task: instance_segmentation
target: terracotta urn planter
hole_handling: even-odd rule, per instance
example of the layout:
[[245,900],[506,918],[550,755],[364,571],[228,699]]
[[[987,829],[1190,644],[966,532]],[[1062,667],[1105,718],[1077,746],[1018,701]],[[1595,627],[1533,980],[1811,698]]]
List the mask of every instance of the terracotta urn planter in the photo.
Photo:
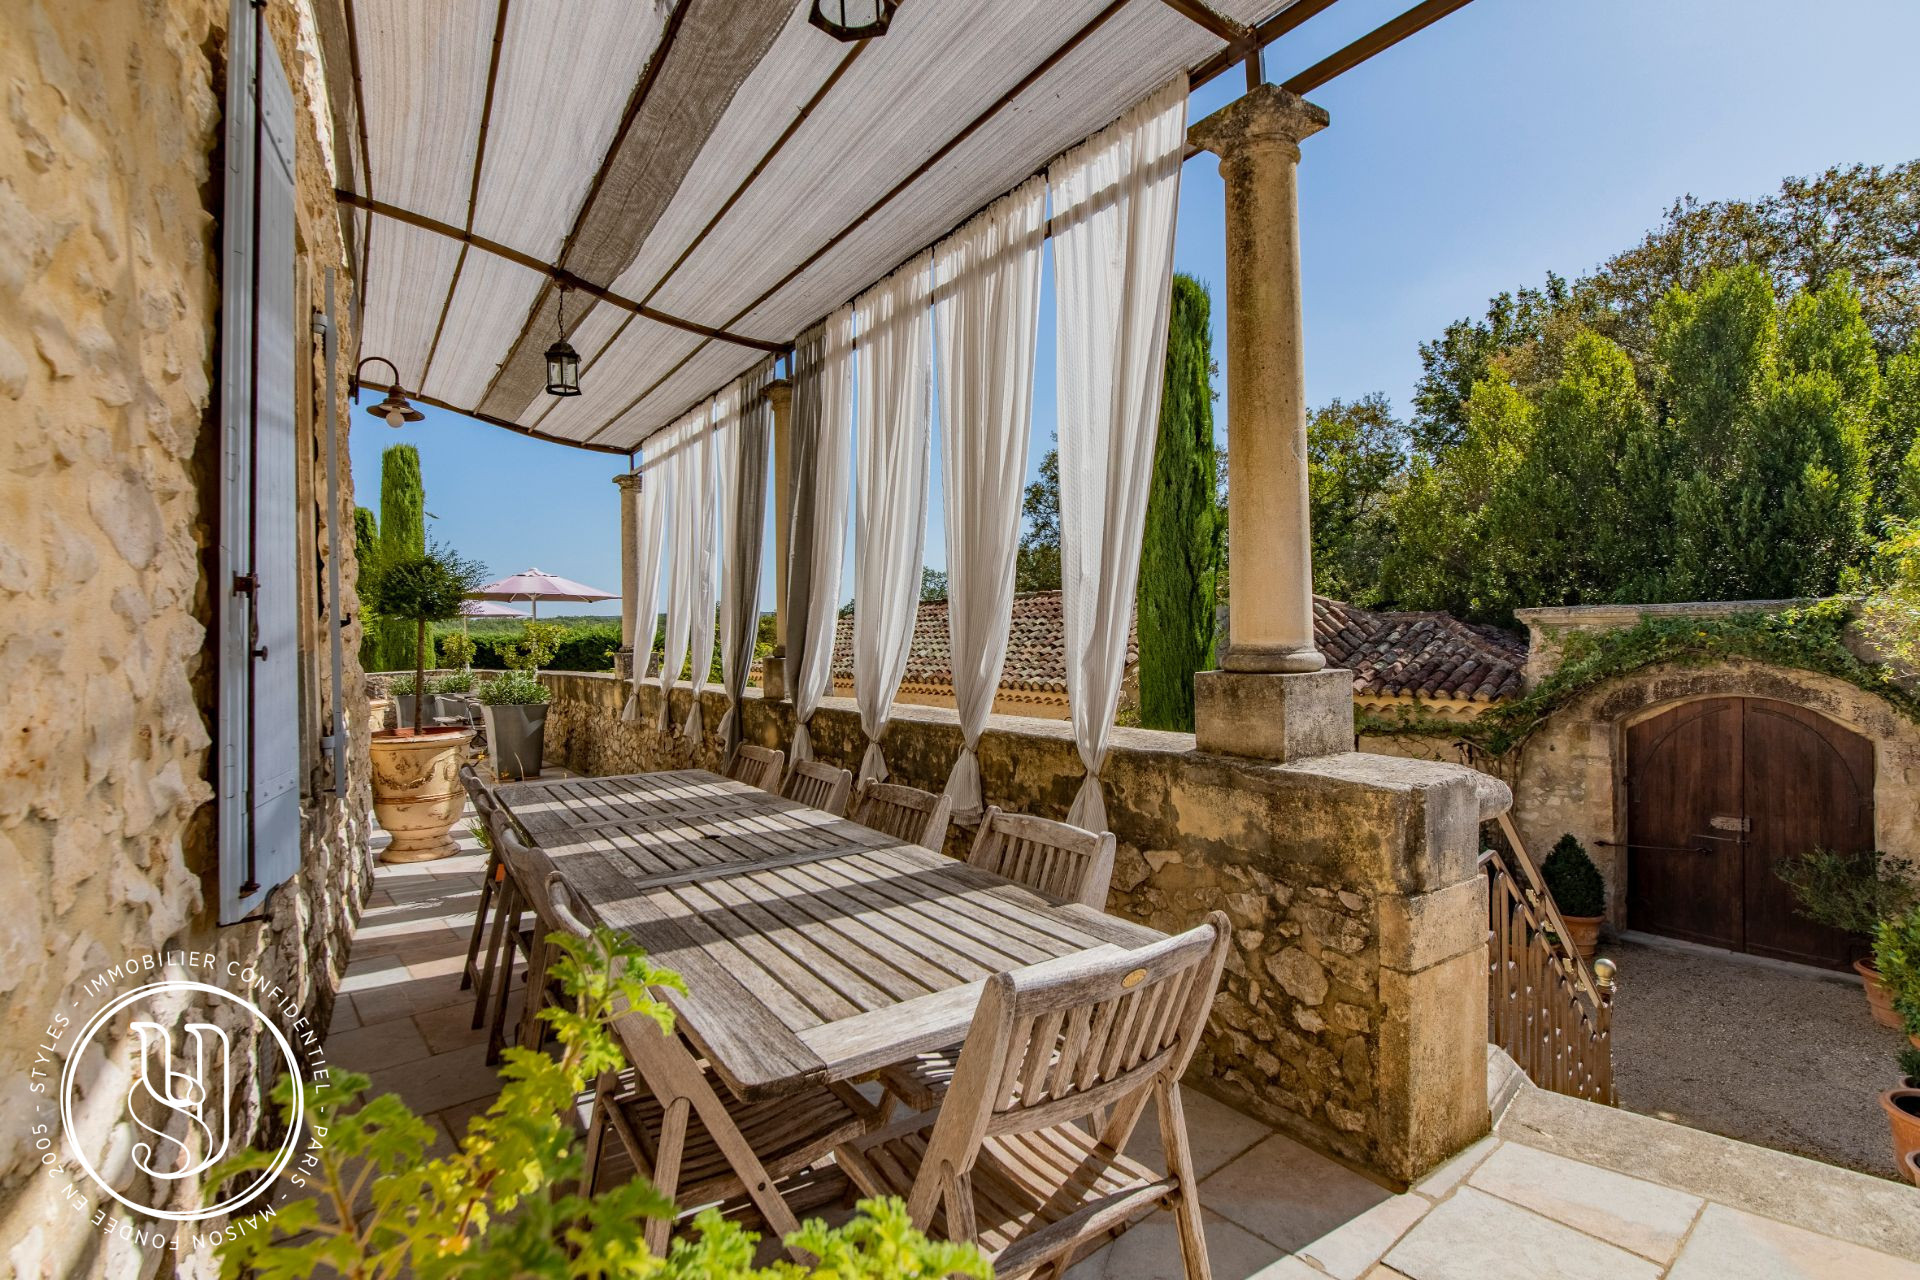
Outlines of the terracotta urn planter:
[[1591,961],[1597,953],[1600,929],[1604,916],[1571,916],[1562,914],[1569,936],[1568,941],[1583,960]]
[[1890,1090],[1879,1097],[1881,1104],[1887,1114],[1890,1125],[1896,1165],[1904,1172],[1910,1172],[1912,1167],[1911,1157],[1920,1150],[1920,1089],[1903,1088]]
[[1903,1171],[1910,1181],[1920,1188],[1920,1150],[1908,1154]]
[[1875,1022],[1881,1025],[1897,1029],[1903,1026],[1902,1020],[1893,1008],[1891,994],[1880,978],[1879,972],[1869,959],[1856,959],[1852,965],[1862,980],[1870,1012]]
[[370,743],[375,817],[392,838],[381,859],[395,864],[444,858],[457,852],[448,831],[463,809],[465,797],[457,772],[474,733],[465,729],[414,731],[390,731],[374,735]]

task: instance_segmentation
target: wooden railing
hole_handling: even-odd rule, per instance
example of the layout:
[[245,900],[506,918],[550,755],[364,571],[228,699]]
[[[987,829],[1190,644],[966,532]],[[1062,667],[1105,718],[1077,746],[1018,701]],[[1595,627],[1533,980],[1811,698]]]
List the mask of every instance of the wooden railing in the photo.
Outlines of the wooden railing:
[[1617,1105],[1612,1065],[1611,1004],[1614,996],[1613,965],[1602,958],[1590,968],[1572,948],[1566,926],[1509,817],[1499,819],[1511,851],[1487,850],[1480,859],[1489,887],[1489,1039],[1514,1059],[1534,1084],[1547,1090],[1609,1105]]

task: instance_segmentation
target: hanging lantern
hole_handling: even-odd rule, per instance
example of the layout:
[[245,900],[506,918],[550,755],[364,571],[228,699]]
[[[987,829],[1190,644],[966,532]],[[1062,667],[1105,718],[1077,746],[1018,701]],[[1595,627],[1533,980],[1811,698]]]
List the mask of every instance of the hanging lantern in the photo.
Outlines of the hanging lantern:
[[557,397],[568,397],[582,394],[579,382],[580,358],[577,352],[565,339],[564,304],[567,290],[563,284],[559,297],[559,334],[556,341],[544,352],[547,368],[546,392]]
[[900,0],[813,0],[809,19],[812,24],[840,41],[852,42],[885,36]]
[[386,365],[391,374],[387,396],[383,401],[367,408],[370,415],[383,420],[390,426],[397,429],[407,424],[423,420],[424,414],[409,402],[405,391],[399,380],[397,368],[387,359],[375,356],[362,359],[356,367],[353,378],[350,382],[353,404],[359,404],[359,374],[368,363],[378,363]]

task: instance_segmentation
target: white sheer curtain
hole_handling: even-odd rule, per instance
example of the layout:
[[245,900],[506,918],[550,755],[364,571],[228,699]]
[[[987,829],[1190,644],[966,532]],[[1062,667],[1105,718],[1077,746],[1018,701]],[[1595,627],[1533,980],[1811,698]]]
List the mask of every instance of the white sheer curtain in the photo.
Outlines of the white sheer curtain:
[[1042,256],[1047,222],[1045,181],[1037,176],[996,203],[935,248],[933,317],[939,376],[948,585],[948,621],[952,677],[964,745],[946,785],[956,819],[975,819],[984,807],[976,748],[994,701],[1007,648],[1031,414]]
[[1167,83],[1115,123],[1050,165],[1057,300],[1057,391],[1063,608],[1068,690],[1076,742],[1087,776],[1069,811],[1070,823],[1102,831],[1108,824],[1100,781],[1123,673],[1130,614],[1133,606],[1162,389],[1179,174],[1184,152],[1187,84],[1184,76]]
[[670,727],[670,693],[689,652],[695,601],[698,541],[695,531],[694,509],[702,507],[698,490],[697,460],[699,437],[705,434],[710,412],[704,404],[649,441],[650,451],[657,442],[657,456],[668,480],[669,510],[663,522],[670,532],[665,638],[662,664],[657,679],[662,695],[657,727],[664,731]]
[[931,253],[920,255],[854,301],[860,355],[856,411],[857,467],[853,666],[855,695],[868,744],[859,769],[859,782],[886,778],[888,770],[880,744],[907,663],[920,592],[928,486],[931,419],[930,315]]
[[659,587],[665,547],[666,515],[671,505],[670,473],[666,465],[649,460],[642,468],[642,480],[636,503],[636,591],[633,640],[632,692],[621,717],[628,722],[640,719],[639,690],[648,675],[654,634],[658,625]]
[[718,548],[718,506],[716,500],[716,460],[723,436],[730,449],[737,429],[738,405],[737,387],[730,387],[707,403],[693,451],[693,494],[685,506],[691,519],[696,561],[692,595],[690,675],[692,706],[681,731],[684,737],[697,741],[703,734],[702,696],[709,683],[717,637],[716,627]]
[[[797,536],[789,549],[794,557],[806,556],[805,590],[801,599],[790,598],[789,605],[801,608],[789,630],[789,658],[797,725],[790,755],[794,763],[813,757],[808,722],[829,689],[841,583],[849,489],[849,457],[853,383],[853,306],[846,306],[830,315],[819,330],[796,343],[793,429],[796,487],[807,490],[795,502]],[[800,641],[797,662],[794,654],[796,638]]]
[[729,754],[738,741],[741,717],[740,702],[749,678],[758,629],[762,551],[764,539],[768,446],[771,434],[771,407],[763,397],[771,372],[771,357],[739,380],[734,389],[739,407],[731,443],[716,439],[716,461],[720,476],[721,557],[720,638],[724,686],[729,704],[721,729],[724,745]]

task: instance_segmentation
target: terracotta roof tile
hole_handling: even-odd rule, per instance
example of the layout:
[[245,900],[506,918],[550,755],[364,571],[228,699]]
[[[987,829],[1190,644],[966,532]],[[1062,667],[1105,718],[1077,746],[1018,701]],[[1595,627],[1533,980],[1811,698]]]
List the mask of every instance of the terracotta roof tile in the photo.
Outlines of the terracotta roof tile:
[[[1490,702],[1517,696],[1521,691],[1520,670],[1526,658],[1526,642],[1495,628],[1465,623],[1443,613],[1372,611],[1315,596],[1315,639],[1331,665],[1352,669],[1356,694],[1381,696],[1406,695]],[[1065,650],[1060,591],[1025,593],[1015,597],[1001,688],[1065,694]],[[904,681],[914,685],[950,686],[952,678],[946,600],[920,603]],[[838,618],[832,674],[835,681],[852,681],[853,619],[849,613]],[[1138,661],[1136,633],[1129,635],[1128,665]]]

